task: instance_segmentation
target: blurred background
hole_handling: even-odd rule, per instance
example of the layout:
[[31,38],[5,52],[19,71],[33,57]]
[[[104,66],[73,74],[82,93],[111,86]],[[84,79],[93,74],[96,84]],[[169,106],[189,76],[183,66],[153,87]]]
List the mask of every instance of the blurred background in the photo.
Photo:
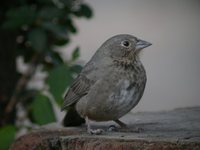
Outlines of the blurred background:
[[100,0],[86,0],[94,10],[94,15],[93,19],[89,21],[83,20],[77,20],[76,24],[79,24],[79,34],[73,37],[73,43],[79,44],[82,50],[81,51],[80,59],[85,62],[89,60],[96,50],[105,40],[114,35],[124,33],[131,34],[148,41],[152,43],[153,45],[144,50],[141,59],[146,69],[148,78],[146,87],[143,98],[133,111],[147,111],[168,110],[180,107],[200,106],[200,101],[199,97],[200,89],[200,81],[199,77],[200,71],[200,49],[199,45],[200,41],[199,35],[200,35],[200,0],[170,0],[166,1],[162,0],[128,0],[122,1],[118,0],[112,1]]
[[60,114],[60,107],[62,104],[64,94],[71,83],[76,76],[81,70],[82,66],[88,61],[103,42],[114,35],[123,33],[130,34],[147,41],[151,42],[153,45],[144,50],[141,56],[141,59],[146,69],[148,79],[143,98],[132,112],[143,111],[150,111],[169,110],[180,107],[185,107],[200,106],[199,94],[200,92],[200,81],[198,77],[200,73],[199,61],[200,55],[199,45],[200,41],[199,35],[200,19],[200,0],[170,0],[166,1],[162,0],[100,0],[33,0],[18,0],[12,3],[6,0],[2,0],[0,8],[0,105],[0,150],[7,149],[15,138],[26,133],[32,129],[53,122],[60,122],[66,112]]

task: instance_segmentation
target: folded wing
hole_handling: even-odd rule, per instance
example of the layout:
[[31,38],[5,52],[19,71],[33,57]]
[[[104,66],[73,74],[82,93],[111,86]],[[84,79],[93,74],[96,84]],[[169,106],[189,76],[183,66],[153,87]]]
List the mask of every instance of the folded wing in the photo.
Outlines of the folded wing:
[[92,83],[92,81],[87,78],[87,77],[83,75],[79,75],[72,84],[64,98],[64,103],[62,109],[62,110],[69,106],[73,105],[74,104],[82,97],[87,94],[89,90]]

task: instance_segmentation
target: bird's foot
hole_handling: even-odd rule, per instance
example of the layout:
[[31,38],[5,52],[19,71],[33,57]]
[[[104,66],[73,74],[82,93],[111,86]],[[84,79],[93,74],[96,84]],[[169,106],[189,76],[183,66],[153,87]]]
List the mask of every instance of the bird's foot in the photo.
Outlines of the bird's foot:
[[109,132],[113,132],[114,130],[114,132],[118,131],[118,127],[117,127],[114,125],[110,125],[108,129]]
[[86,119],[85,117],[87,126],[87,131],[89,134],[98,135],[102,134],[104,131],[103,129],[91,129],[90,122],[89,118],[86,116]]
[[87,131],[89,132],[87,133],[94,135],[99,135],[103,133],[105,131],[102,129],[91,129]]

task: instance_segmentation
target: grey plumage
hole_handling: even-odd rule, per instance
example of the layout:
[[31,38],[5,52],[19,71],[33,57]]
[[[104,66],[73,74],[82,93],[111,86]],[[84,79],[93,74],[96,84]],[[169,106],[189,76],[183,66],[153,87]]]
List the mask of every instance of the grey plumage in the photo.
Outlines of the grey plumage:
[[117,120],[128,112],[137,105],[143,94],[146,82],[146,75],[144,67],[140,61],[139,56],[140,50],[151,45],[151,44],[147,42],[130,35],[122,34],[113,37],[107,40],[97,51],[88,63],[84,67],[79,75],[72,84],[67,93],[64,99],[63,110],[67,107],[72,106],[76,107],[77,112],[84,118],[86,118],[97,121]]

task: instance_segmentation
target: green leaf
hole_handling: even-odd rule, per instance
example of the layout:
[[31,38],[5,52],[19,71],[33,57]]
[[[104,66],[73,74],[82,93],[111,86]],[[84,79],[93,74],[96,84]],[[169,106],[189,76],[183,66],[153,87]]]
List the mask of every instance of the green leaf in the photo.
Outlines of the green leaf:
[[54,34],[54,36],[57,36],[59,38],[68,40],[69,36],[68,38],[68,32],[66,26],[58,24],[57,24],[50,22],[44,22],[42,25],[43,27]]
[[64,18],[64,11],[63,10],[58,8],[54,6],[45,6],[47,7],[43,7],[39,12],[38,16],[44,19],[52,21],[50,20],[55,19],[63,16]]
[[9,29],[15,29],[20,28],[24,25],[29,25],[33,23],[36,17],[36,11],[34,7],[28,6],[23,6],[13,9],[11,9],[7,12],[6,17],[7,17],[5,22],[4,22],[2,26],[4,27],[2,28]]
[[29,62],[33,56],[33,54],[36,52],[31,49],[22,48],[18,48],[17,50],[16,48],[16,55],[19,56],[23,56],[24,58],[25,63]]
[[33,102],[32,107],[32,115],[35,122],[40,125],[46,124],[51,122],[55,122],[56,120],[55,115],[53,110],[52,105],[48,97],[40,94],[36,96]]
[[80,65],[74,65],[70,67],[71,72],[73,72],[77,74],[80,73],[83,67]]
[[55,45],[59,46],[63,46],[68,44],[70,40],[68,39],[57,38],[55,42]]
[[67,27],[68,30],[72,33],[76,33],[77,32],[77,28],[75,26],[73,22],[70,18],[67,18],[65,21],[65,23]]
[[33,50],[41,52],[42,51],[46,50],[47,44],[47,37],[46,33],[43,29],[39,28],[34,28],[36,29],[31,30],[28,36],[28,39],[31,43],[31,47],[32,45]]
[[86,4],[82,4],[81,7],[81,11],[83,15],[87,18],[91,18],[92,16],[92,12],[91,8],[87,5]]
[[75,1],[73,0],[60,0],[60,2],[66,6],[71,7],[69,8],[73,7]]
[[14,140],[16,132],[16,128],[12,125],[7,125],[7,126],[0,128],[0,149],[3,150],[8,150],[10,146]]
[[53,1],[51,0],[36,0],[38,3],[43,4],[47,4],[45,5],[52,4],[53,4]]
[[78,47],[76,48],[75,49],[72,54],[72,59],[71,57],[72,61],[78,60],[77,59],[79,58],[80,54],[80,48]]
[[62,103],[62,96],[66,90],[66,89],[71,83],[73,79],[72,74],[72,72],[70,72],[69,68],[64,65],[60,65],[49,72],[49,75],[47,79],[47,84],[49,85],[50,89],[50,91],[56,100],[56,101],[60,106]]
[[55,51],[51,50],[49,50],[47,54],[47,56],[49,56],[50,57],[53,64],[56,65],[63,64],[64,63],[59,53]]
[[92,15],[92,10],[91,9],[88,5],[84,4],[81,4],[80,7],[81,8],[74,12],[74,14],[78,17],[82,17],[91,18],[93,14]]

